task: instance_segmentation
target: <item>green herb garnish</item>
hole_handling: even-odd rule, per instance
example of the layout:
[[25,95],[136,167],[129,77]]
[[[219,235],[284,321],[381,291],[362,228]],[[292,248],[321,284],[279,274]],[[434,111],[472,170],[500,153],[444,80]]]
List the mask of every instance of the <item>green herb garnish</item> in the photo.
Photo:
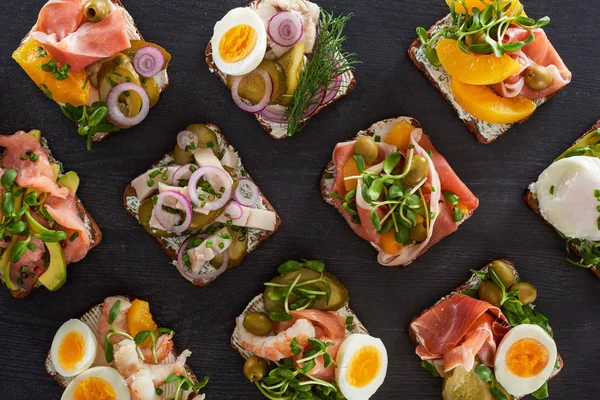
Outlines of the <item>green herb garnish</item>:
[[68,103],[64,106],[61,106],[61,110],[65,116],[78,125],[78,132],[80,136],[86,137],[88,151],[91,151],[92,142],[92,138],[95,133],[102,132],[116,132],[121,129],[107,121],[108,111],[105,102],[98,101],[89,106],[80,106],[76,107]]
[[60,80],[64,80],[68,78],[68,73],[72,67],[68,63],[63,65],[62,67],[58,68],[56,61],[53,59],[46,63],[39,66],[44,71],[49,73],[53,75],[55,79]]

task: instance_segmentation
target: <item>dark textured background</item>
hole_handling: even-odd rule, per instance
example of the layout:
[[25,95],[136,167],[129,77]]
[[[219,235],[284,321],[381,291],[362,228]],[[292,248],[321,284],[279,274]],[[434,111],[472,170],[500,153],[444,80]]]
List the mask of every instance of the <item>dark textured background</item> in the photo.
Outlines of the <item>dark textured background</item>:
[[[382,337],[390,357],[386,381],[374,399],[440,398],[442,384],[422,369],[406,330],[412,317],[467,279],[470,268],[478,268],[496,257],[508,257],[539,289],[538,305],[556,330],[555,340],[567,366],[550,384],[553,399],[590,399],[599,397],[600,385],[596,375],[600,362],[599,281],[591,273],[565,263],[563,241],[528,208],[521,198],[526,187],[549,163],[600,117],[598,108],[600,36],[593,18],[600,10],[596,2],[546,0],[526,1],[528,15],[553,17],[546,31],[574,75],[573,82],[548,104],[543,105],[527,123],[517,126],[491,145],[479,145],[443,99],[409,60],[406,52],[418,25],[429,26],[448,12],[442,0],[360,2],[345,0],[320,2],[327,10],[356,14],[347,28],[347,49],[358,53],[363,63],[356,70],[358,85],[352,94],[313,119],[303,133],[283,141],[274,141],[232,102],[229,93],[205,67],[203,52],[215,22],[233,7],[244,5],[239,1],[134,0],[124,1],[146,39],[163,45],[172,53],[171,86],[146,120],[136,128],[112,136],[89,153],[72,125],[30,80],[9,56],[35,21],[43,0],[0,1],[0,24],[4,33],[0,45],[0,132],[41,128],[57,158],[81,176],[80,196],[104,232],[104,242],[83,261],[69,267],[68,283],[57,293],[41,290],[24,300],[14,300],[4,288],[0,294],[0,399],[58,399],[61,388],[44,372],[44,360],[56,330],[65,320],[77,317],[109,295],[128,294],[149,300],[156,320],[177,332],[175,342],[178,349],[190,348],[194,353],[189,363],[199,376],[209,375],[208,399],[259,399],[258,391],[242,375],[242,359],[230,347],[229,340],[235,317],[273,275],[278,264],[290,258],[322,258],[350,291],[351,305],[374,336]],[[208,288],[195,288],[182,279],[160,247],[122,207],[122,193],[128,182],[175,145],[175,135],[190,123],[207,121],[219,124],[233,145],[239,150],[246,167],[283,219],[282,228],[247,258],[242,266],[223,275]],[[377,265],[375,251],[353,233],[335,209],[324,203],[316,188],[322,169],[330,158],[334,145],[377,121],[402,114],[416,117],[458,174],[482,202],[472,219],[405,270]]]

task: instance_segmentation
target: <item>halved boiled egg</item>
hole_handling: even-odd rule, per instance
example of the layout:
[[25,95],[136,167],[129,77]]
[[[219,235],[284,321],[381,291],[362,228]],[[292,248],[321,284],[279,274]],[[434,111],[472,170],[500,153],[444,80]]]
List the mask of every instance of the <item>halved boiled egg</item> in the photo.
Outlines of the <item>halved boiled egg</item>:
[[211,44],[214,62],[220,71],[227,75],[238,76],[248,74],[258,67],[266,54],[267,36],[266,29],[261,19],[256,12],[249,8],[241,7],[230,10],[215,26]]
[[130,400],[131,395],[126,382],[116,369],[109,367],[95,367],[89,369],[78,376],[68,385],[60,400]]
[[341,392],[347,400],[364,400],[370,398],[378,389],[384,381],[387,371],[388,358],[384,344],[380,339],[364,334],[351,334],[342,343],[338,351],[336,359],[336,382]]
[[77,375],[90,367],[95,360],[97,348],[97,343],[95,335],[90,328],[81,321],[77,319],[71,319],[64,323],[59,329],[54,337],[51,348],[51,360],[56,371],[61,375],[65,377],[69,377]]
[[513,328],[505,335],[497,349],[494,366],[494,371],[496,379],[510,395],[521,397],[533,392],[539,388],[550,378],[557,359],[557,350],[555,342],[540,326],[529,324],[523,324]]

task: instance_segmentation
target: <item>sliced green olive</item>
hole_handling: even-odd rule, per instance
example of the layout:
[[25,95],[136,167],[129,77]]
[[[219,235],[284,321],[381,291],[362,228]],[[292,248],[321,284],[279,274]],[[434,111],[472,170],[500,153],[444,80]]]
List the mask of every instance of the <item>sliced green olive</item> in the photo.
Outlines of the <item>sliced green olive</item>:
[[480,286],[478,292],[479,298],[497,307],[500,307],[502,299],[502,292],[500,288],[495,284],[491,281],[484,281]]
[[534,65],[527,68],[524,75],[525,82],[531,89],[538,90],[542,90],[546,88],[551,84],[553,80],[553,76],[549,69],[540,65]]
[[267,314],[260,312],[251,312],[246,315],[243,322],[243,326],[247,330],[254,335],[259,336],[267,336],[271,332],[272,328],[272,322],[270,318]]
[[159,230],[150,226],[150,221],[154,207],[154,205],[151,198],[148,198],[141,203],[138,209],[138,217],[139,221],[148,233],[154,236],[171,237],[176,236],[175,234],[165,231]]
[[410,236],[410,239],[414,241],[419,243],[424,241],[427,237],[427,229],[424,224],[425,223],[417,223],[417,225],[411,228],[409,232]]
[[268,371],[268,367],[267,362],[263,359],[256,356],[252,356],[245,361],[244,368],[244,374],[249,381],[253,382],[257,382],[262,380],[266,375]]
[[515,282],[515,275],[510,265],[500,260],[495,260],[489,265],[489,269],[493,270],[503,284],[506,289],[510,288]]
[[537,296],[537,290],[535,286],[528,282],[518,282],[511,286],[509,290],[514,291],[519,290],[518,297],[519,301],[525,305],[531,304],[536,300]]
[[379,150],[377,145],[375,141],[371,137],[367,136],[362,136],[354,143],[353,150],[353,154],[362,156],[366,164],[373,164],[377,158]]
[[106,18],[110,13],[110,6],[107,0],[90,0],[85,4],[84,9],[84,14],[86,18],[89,22],[99,22]]
[[414,155],[412,161],[412,163],[409,170],[407,175],[403,179],[404,183],[408,186],[413,187],[415,186],[428,176],[429,168],[429,164],[427,158],[421,155]]
[[465,39],[467,46],[471,46],[477,44],[483,44],[487,43],[486,38],[487,36],[485,32],[482,31],[477,33],[466,36]]

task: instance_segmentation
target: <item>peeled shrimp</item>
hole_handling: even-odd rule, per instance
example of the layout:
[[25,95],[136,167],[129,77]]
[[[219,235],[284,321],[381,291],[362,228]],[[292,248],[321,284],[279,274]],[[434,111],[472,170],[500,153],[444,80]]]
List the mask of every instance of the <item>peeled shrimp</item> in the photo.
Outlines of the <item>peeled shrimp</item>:
[[311,322],[305,319],[298,319],[292,326],[276,335],[266,336],[258,336],[254,335],[245,329],[243,325],[244,316],[237,317],[237,328],[239,333],[239,337],[243,348],[258,356],[272,361],[276,361],[293,356],[290,346],[290,344],[294,338],[298,338],[297,346],[302,349],[308,344],[308,338],[315,338],[315,330]]
[[132,400],[158,400],[162,397],[156,394],[156,393],[154,384],[152,380],[152,376],[150,370],[143,369],[135,374],[130,376],[127,381],[129,386]]
[[173,335],[172,333],[168,335],[162,335],[157,339],[156,344],[156,353],[157,363],[155,363],[154,356],[151,348],[145,348],[141,347],[140,349],[144,357],[144,362],[150,364],[154,364],[161,363],[171,352],[173,348],[173,344],[172,339]]
[[[113,324],[114,328],[123,332],[128,332],[126,324],[127,318],[127,312],[131,306],[130,302],[127,298],[120,296],[114,296],[110,297],[107,297],[104,302],[102,308],[102,312],[98,321],[98,337],[101,347],[104,347],[105,338],[109,331],[110,327],[108,322],[110,310],[119,299],[121,301],[119,312]],[[110,342],[115,345],[126,338],[121,335],[115,335],[110,336]]]

